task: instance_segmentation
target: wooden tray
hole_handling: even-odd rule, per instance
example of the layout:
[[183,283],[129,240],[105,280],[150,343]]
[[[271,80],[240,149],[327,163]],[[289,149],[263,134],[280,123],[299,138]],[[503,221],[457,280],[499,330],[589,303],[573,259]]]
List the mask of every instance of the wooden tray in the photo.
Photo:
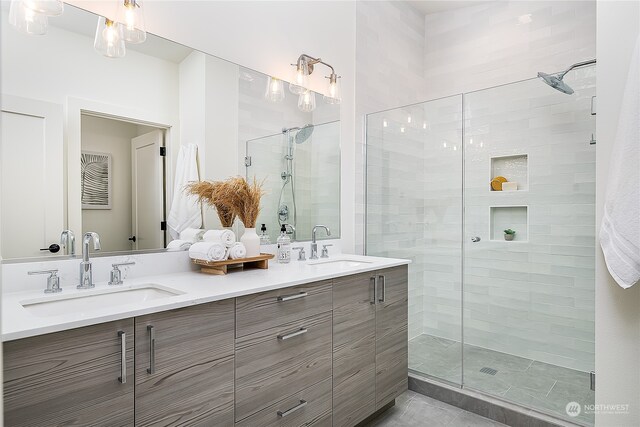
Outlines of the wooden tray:
[[222,261],[209,261],[192,259],[193,264],[200,265],[202,273],[218,275],[223,275],[227,274],[229,266],[236,267],[249,268],[268,269],[268,260],[274,258],[274,254],[260,254],[259,256],[239,259],[230,259]]

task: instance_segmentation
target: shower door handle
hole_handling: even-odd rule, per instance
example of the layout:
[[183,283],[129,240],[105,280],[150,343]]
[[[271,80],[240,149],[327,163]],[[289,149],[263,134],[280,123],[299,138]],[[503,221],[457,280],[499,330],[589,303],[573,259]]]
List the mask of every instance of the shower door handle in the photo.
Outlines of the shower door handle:
[[481,240],[482,239],[478,236],[475,236],[471,238],[471,241],[474,243],[480,242]]

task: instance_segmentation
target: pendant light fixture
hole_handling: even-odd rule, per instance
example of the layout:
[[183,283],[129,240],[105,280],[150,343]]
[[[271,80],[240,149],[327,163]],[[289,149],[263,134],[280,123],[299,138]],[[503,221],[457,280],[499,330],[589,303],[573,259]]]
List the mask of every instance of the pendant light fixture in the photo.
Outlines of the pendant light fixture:
[[[324,65],[330,69],[330,75],[325,77],[329,80],[327,91],[323,98],[327,104],[340,104],[342,99],[340,77],[335,72],[334,68],[329,64],[325,62],[320,58],[315,58],[305,54],[301,54],[295,64],[291,64],[296,67],[293,73],[289,88],[292,93],[300,95],[298,105],[301,110],[303,105],[307,108],[311,105],[304,100],[311,100],[311,96],[307,94],[309,83],[309,76],[313,73],[315,64],[320,64]],[[315,108],[315,93],[313,96],[313,108]]]
[[58,16],[62,14],[64,10],[64,3],[60,0],[22,0],[23,4],[28,8],[35,12],[47,15],[48,16]]
[[284,88],[284,82],[277,78],[269,76],[267,80],[267,85],[265,93],[265,98],[273,102],[278,102],[282,101],[285,97]]
[[306,112],[312,112],[316,107],[315,91],[307,90],[299,95],[298,103],[298,107],[301,111]]
[[117,58],[124,57],[126,53],[125,42],[123,35],[123,29],[121,24],[104,17],[100,16],[98,20],[94,43],[94,48],[103,55],[110,58]]
[[134,44],[141,43],[146,40],[146,31],[142,5],[142,0],[119,0],[117,16],[116,21],[122,24],[123,28],[123,36],[125,41]]
[[12,0],[10,5],[9,16],[9,23],[17,30],[25,34],[32,35],[43,35],[47,32],[48,19],[46,15],[38,12],[36,12],[26,6],[25,2],[21,0]]

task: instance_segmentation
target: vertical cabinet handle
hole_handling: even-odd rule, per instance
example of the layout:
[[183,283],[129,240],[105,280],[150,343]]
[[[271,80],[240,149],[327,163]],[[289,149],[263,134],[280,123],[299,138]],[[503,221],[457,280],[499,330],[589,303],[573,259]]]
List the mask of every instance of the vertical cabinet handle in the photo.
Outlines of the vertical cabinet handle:
[[126,383],[127,378],[127,374],[126,345],[126,333],[123,331],[119,331],[118,334],[120,338],[121,350],[121,375],[118,379],[120,383]]
[[373,300],[369,301],[371,305],[375,305],[377,301],[377,276],[374,276],[370,278],[370,283],[374,284],[373,285]]
[[150,374],[155,374],[155,331],[154,326],[148,324],[147,328],[149,335],[149,367],[146,371]]
[[382,290],[380,298],[377,300],[380,302],[385,302],[386,292],[386,279],[384,275],[378,275],[379,280],[380,278],[381,284],[381,290]]

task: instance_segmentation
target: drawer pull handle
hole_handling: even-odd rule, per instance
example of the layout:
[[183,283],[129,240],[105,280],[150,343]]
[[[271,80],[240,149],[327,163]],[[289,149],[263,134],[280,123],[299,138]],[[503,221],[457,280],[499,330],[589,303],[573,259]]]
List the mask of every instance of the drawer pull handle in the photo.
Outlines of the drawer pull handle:
[[147,329],[149,333],[149,367],[146,371],[150,374],[155,374],[155,331],[154,326],[148,324]]
[[290,333],[276,336],[280,340],[285,340],[298,336],[302,335],[308,332],[307,328],[302,327],[297,331]]
[[121,376],[118,378],[119,382],[125,384],[127,379],[127,375],[126,344],[126,333],[123,331],[119,331],[118,336],[120,337],[121,351]]
[[307,405],[307,401],[301,399],[297,405],[285,411],[278,411],[277,414],[278,416],[283,418],[303,408]]
[[291,295],[283,296],[278,296],[277,298],[278,302],[284,302],[294,300],[308,296],[308,292],[299,292],[301,293]]

